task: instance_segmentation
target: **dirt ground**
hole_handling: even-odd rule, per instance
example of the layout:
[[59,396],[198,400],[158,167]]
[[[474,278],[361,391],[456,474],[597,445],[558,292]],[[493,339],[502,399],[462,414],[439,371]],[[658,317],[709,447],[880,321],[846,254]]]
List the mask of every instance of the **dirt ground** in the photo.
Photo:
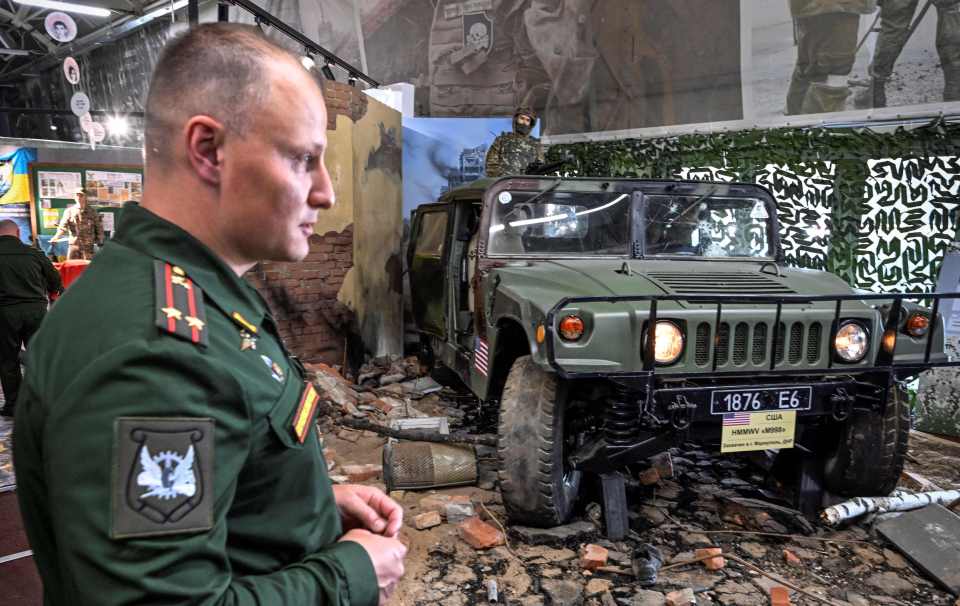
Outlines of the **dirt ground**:
[[[875,531],[870,520],[835,529],[804,518],[773,490],[758,456],[717,456],[692,448],[671,451],[675,475],[652,486],[628,485],[631,531],[625,541],[613,543],[603,539],[600,505],[588,502],[571,525],[547,532],[507,527],[507,545],[477,551],[463,539],[456,524],[447,521],[426,530],[415,530],[412,519],[424,511],[420,499],[432,495],[468,495],[480,518],[496,527],[506,519],[495,484],[495,459],[481,448],[478,486],[393,493],[405,510],[404,540],[409,547],[404,578],[390,603],[399,606],[429,605],[456,606],[488,603],[488,582],[496,582],[498,604],[535,605],[664,605],[667,593],[691,588],[697,603],[745,606],[770,604],[769,587],[788,583],[800,591],[790,591],[792,604],[889,604],[960,605],[959,601],[917,570]],[[943,488],[960,488],[960,443],[914,433],[907,468]],[[731,556],[721,570],[709,571],[700,563],[663,569],[654,585],[641,588],[632,572],[632,560],[642,554],[645,545],[657,547],[667,565],[692,559],[697,548],[716,546]],[[369,432],[328,429],[324,436],[325,448],[333,450],[338,469],[345,464],[380,464],[385,439]],[[477,429],[470,406],[432,395],[414,403],[426,415],[448,416],[456,429]],[[592,572],[583,568],[579,554],[586,543],[607,548],[609,568]],[[367,482],[384,487],[381,477]],[[758,569],[775,576],[777,582],[759,573]]]

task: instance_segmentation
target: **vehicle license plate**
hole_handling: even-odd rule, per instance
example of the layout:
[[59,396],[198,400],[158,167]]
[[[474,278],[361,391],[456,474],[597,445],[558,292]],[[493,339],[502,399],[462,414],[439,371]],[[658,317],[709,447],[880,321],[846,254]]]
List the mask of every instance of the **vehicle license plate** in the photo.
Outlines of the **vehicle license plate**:
[[745,412],[749,413],[767,411],[791,411],[810,410],[812,401],[812,387],[808,386],[783,388],[755,388],[728,390],[714,390],[711,395],[711,414],[720,415],[732,413]]

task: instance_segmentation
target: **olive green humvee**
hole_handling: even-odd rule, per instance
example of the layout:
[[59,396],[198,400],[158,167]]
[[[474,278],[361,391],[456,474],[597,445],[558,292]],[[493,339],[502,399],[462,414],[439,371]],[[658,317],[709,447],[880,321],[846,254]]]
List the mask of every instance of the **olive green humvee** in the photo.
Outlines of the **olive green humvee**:
[[408,252],[414,316],[424,357],[453,371],[484,405],[498,407],[500,476],[504,503],[512,522],[542,526],[561,524],[571,515],[585,473],[607,474],[689,440],[726,453],[760,450],[799,454],[827,489],[845,495],[889,494],[899,478],[907,446],[910,413],[902,384],[929,367],[955,365],[944,352],[943,321],[936,307],[958,295],[925,295],[933,310],[907,300],[918,295],[856,293],[843,280],[827,272],[786,267],[781,247],[775,202],[768,190],[753,184],[653,180],[518,176],[472,182],[416,209]]

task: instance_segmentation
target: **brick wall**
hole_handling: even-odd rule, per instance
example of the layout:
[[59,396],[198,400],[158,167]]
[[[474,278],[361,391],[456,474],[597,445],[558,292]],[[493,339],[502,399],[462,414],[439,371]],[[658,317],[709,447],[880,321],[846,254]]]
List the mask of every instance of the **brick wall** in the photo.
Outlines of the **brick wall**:
[[246,278],[264,296],[277,322],[281,336],[290,350],[306,362],[323,361],[330,364],[342,364],[344,352],[344,337],[351,328],[353,313],[337,300],[337,295],[353,262],[353,229],[351,225],[342,232],[330,232],[323,235],[316,234],[310,237],[310,253],[303,261],[295,263],[261,262],[246,274]]
[[[353,313],[338,301],[337,297],[347,273],[353,265],[353,225],[340,232],[329,232],[322,235],[316,234],[310,237],[310,252],[304,261],[297,263],[261,262],[246,275],[247,280],[258,289],[267,301],[278,324],[280,332],[289,349],[303,360],[308,362],[323,361],[329,364],[343,363],[345,338],[353,328]],[[336,115],[346,115],[356,122],[367,110],[367,97],[360,90],[344,83],[322,81],[328,112],[328,129],[335,129]]]

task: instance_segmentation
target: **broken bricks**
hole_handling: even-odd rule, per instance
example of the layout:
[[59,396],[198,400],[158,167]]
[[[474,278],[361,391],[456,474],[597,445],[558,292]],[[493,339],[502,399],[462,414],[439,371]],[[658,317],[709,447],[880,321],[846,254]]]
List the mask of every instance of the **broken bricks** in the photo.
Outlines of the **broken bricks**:
[[464,521],[458,526],[458,530],[462,538],[475,549],[487,549],[505,544],[505,538],[502,532],[496,528],[484,522],[478,517],[472,517]]
[[695,551],[695,558],[699,559],[708,556],[716,556],[702,560],[703,565],[709,570],[713,571],[721,569],[725,567],[726,562],[722,555],[722,548],[702,548]]
[[372,479],[379,478],[382,473],[382,466],[375,464],[365,464],[363,465],[343,465],[341,469],[344,475],[348,477],[350,482],[357,483],[363,482]]
[[697,602],[692,588],[686,588],[681,590],[671,592],[666,595],[665,602],[666,606],[695,606]]
[[425,530],[440,525],[442,522],[440,514],[438,511],[427,511],[429,512],[422,513],[414,517],[413,520],[415,528],[419,530]]
[[587,544],[582,547],[580,554],[580,564],[583,569],[591,571],[606,565],[608,557],[608,550],[601,546],[594,544]]

